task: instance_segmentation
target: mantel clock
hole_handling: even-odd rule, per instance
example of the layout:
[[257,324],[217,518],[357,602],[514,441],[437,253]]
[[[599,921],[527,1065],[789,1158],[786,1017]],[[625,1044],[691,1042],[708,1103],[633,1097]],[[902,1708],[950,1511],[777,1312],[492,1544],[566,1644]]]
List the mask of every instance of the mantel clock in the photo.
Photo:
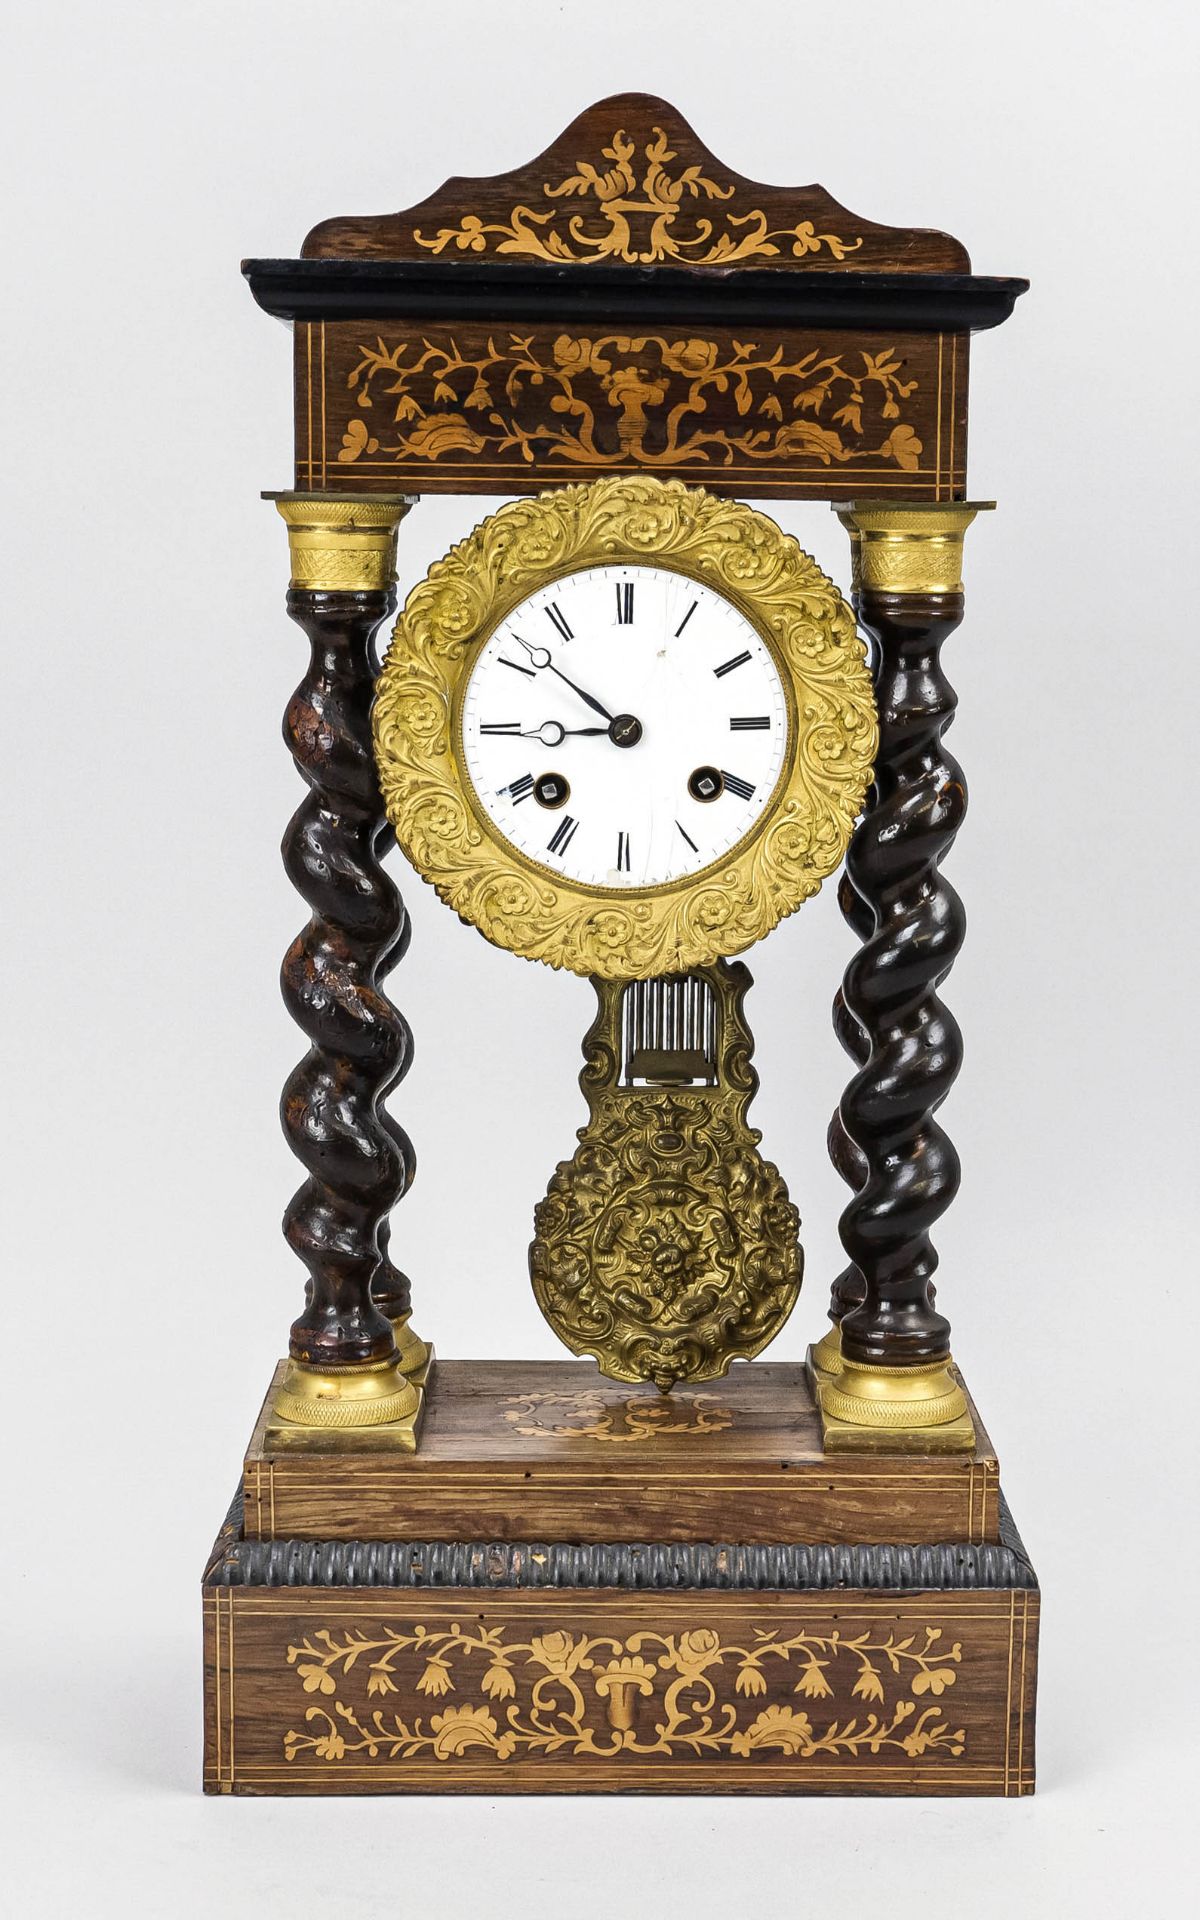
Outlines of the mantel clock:
[[[286,708],[285,733],[308,792],[284,838],[284,862],[311,915],[283,962],[283,994],[309,1045],[283,1090],[282,1123],[305,1172],[283,1227],[307,1271],[306,1293],[247,1451],[239,1493],[205,1572],[207,1788],[248,1792],[656,1790],[1022,1793],[1032,1790],[1038,1586],[999,1492],[997,1462],[952,1354],[930,1231],[958,1189],[958,1157],[935,1116],[959,1069],[961,1038],[938,992],[963,938],[962,906],[940,870],[965,811],[964,777],[942,739],[956,705],[939,653],[961,618],[967,406],[969,334],[1003,322],[1026,282],[975,276],[957,240],[863,221],[816,188],[767,188],[731,172],[666,103],[631,93],[593,106],[531,164],[493,180],[455,180],[407,213],[321,223],[296,259],[246,262],[251,291],[295,336],[295,490],[271,495],[288,526],[291,614],[310,639],[310,667]],[[414,1149],[386,1102],[407,1071],[411,1034],[383,983],[408,948],[408,917],[383,859],[394,843],[444,903],[504,953],[589,977],[597,1010],[583,1042],[586,1120],[532,1210],[528,1273],[538,1305],[572,1361],[435,1363],[436,1287],[424,1285],[416,1330],[409,1280],[392,1259],[391,1214],[413,1179]],[[745,955],[834,874],[853,945],[833,1020],[854,1069],[829,1126],[829,1153],[850,1190],[826,1327],[801,1365],[758,1359],[797,1306],[803,1265],[796,1205],[748,1117],[756,1088]],[[381,665],[376,638],[395,606],[397,530],[422,493],[506,496],[410,589]],[[851,538],[848,596],[753,499],[831,502]]]

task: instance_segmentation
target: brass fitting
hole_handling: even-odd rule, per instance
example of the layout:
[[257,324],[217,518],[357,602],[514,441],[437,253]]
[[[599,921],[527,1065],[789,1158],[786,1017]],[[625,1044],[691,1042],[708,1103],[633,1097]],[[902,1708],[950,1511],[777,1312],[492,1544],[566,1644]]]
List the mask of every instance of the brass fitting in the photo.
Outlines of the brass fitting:
[[365,497],[288,492],[263,494],[273,501],[287,525],[291,565],[291,587],[319,591],[382,591],[394,585],[396,574],[396,540],[398,525],[414,503],[413,496],[379,496]]

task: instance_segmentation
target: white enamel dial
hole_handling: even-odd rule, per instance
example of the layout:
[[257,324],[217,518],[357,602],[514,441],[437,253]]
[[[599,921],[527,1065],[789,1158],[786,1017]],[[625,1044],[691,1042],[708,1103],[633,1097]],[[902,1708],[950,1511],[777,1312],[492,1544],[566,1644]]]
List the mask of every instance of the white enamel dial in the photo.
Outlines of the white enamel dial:
[[616,564],[586,569],[555,580],[519,604],[498,626],[476,659],[462,698],[462,737],[465,766],[481,806],[508,841],[528,858],[579,885],[643,890],[699,873],[744,840],[771,801],[788,759],[788,702],[773,656],[751,623],[730,601],[703,583],[661,567]]

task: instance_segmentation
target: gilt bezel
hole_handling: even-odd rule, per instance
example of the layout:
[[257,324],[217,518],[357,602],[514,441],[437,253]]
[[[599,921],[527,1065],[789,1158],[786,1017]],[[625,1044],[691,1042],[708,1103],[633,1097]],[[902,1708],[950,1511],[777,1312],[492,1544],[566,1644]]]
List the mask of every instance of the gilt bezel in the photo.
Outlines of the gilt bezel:
[[[852,609],[811,558],[762,512],[675,481],[616,477],[510,502],[488,517],[433,567],[404,603],[378,683],[373,718],[376,760],[389,819],[407,856],[447,903],[501,948],[582,974],[630,979],[680,971],[741,952],[798,907],[839,864],[871,777],[877,732],[871,684]],[[735,847],[693,874],[645,888],[615,888],[574,882],[526,856],[508,840],[480,803],[462,751],[462,704],[467,681],[482,648],[517,605],[545,586],[590,567],[649,564],[695,579],[729,600],[758,633],[780,673],[788,706],[788,740],[783,767],[767,805]]]

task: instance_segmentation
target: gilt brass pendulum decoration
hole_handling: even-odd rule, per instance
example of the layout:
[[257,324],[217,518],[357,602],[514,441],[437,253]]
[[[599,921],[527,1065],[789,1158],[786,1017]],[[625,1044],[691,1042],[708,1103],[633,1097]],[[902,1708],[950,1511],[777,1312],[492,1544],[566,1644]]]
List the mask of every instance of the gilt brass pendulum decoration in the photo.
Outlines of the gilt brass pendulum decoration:
[[573,1352],[592,1354],[609,1378],[670,1387],[723,1376],[735,1358],[750,1358],[774,1339],[798,1298],[802,1269],[798,1214],[778,1169],[757,1152],[761,1135],[745,1118],[758,1084],[742,1002],[752,979],[744,964],[723,962],[687,974],[627,983],[594,979],[600,1007],[584,1042],[586,1064],[579,1080],[590,1110],[573,1159],[559,1166],[537,1211],[529,1268],[538,1305],[557,1335]]

